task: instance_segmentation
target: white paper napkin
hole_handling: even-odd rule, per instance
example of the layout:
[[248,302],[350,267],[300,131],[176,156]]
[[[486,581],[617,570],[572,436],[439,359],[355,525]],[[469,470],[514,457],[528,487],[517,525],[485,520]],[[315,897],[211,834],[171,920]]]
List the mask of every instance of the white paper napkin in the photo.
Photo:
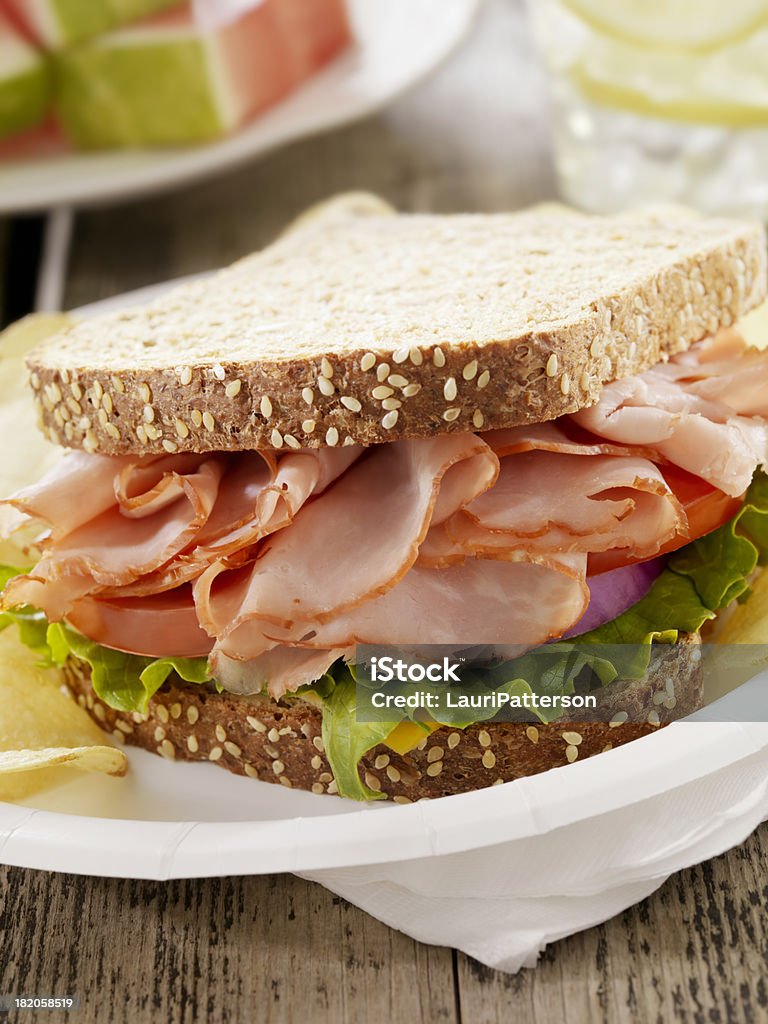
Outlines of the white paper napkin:
[[533,966],[547,944],[605,920],[653,892],[671,873],[718,854],[743,841],[768,813],[768,750],[768,745],[706,776],[678,785],[671,778],[667,792],[530,837],[462,853],[387,864],[301,873],[397,929],[422,942],[456,947],[491,967],[510,972]]

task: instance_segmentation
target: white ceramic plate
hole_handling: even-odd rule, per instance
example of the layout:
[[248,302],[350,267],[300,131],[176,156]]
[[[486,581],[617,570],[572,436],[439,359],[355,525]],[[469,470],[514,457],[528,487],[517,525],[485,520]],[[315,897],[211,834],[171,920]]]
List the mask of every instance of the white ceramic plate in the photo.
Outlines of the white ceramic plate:
[[235,135],[210,145],[183,149],[136,151],[65,155],[47,159],[16,161],[0,164],[0,214],[73,205],[78,206],[125,199],[187,183],[242,163],[286,142],[360,118],[380,108],[420,80],[448,56],[466,34],[481,0],[348,0],[358,46],[311,80],[304,88]]

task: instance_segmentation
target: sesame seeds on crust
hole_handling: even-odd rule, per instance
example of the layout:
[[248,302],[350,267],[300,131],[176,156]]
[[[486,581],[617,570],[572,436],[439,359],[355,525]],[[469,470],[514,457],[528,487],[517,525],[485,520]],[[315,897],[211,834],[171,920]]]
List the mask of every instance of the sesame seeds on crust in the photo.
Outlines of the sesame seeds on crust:
[[[765,255],[758,229],[726,221],[649,218],[631,223],[569,215],[554,219],[526,213],[507,216],[366,218],[366,225],[349,222],[288,238],[207,281],[183,286],[148,307],[73,324],[30,356],[30,379],[45,432],[60,444],[106,454],[318,446],[331,442],[367,444],[444,432],[494,428],[554,418],[595,402],[605,381],[640,371],[735,319],[764,296]],[[579,261],[564,259],[568,237],[579,241]]]

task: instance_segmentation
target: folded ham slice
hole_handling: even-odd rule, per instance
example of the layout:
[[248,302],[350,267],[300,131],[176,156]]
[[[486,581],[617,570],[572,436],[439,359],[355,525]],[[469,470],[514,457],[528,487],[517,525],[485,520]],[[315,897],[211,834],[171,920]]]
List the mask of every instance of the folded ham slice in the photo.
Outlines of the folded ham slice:
[[747,488],[757,467],[768,463],[768,400],[765,396],[768,383],[768,351],[745,350],[745,345],[731,334],[726,339],[694,347],[685,353],[640,375],[607,384],[595,406],[572,415],[571,421],[601,438],[627,445],[639,445],[653,449],[661,460],[666,460],[702,478],[729,495],[739,497]]

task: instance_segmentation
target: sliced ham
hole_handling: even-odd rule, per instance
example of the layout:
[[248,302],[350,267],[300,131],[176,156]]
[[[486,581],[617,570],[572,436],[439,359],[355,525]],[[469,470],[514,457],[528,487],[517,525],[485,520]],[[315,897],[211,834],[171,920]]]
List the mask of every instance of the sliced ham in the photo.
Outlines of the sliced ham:
[[521,561],[468,559],[459,565],[437,570],[416,566],[392,589],[309,629],[288,630],[254,620],[246,620],[214,645],[214,657],[221,655],[245,661],[254,661],[279,644],[290,644],[306,648],[346,649],[358,643],[401,646],[427,644],[473,645],[486,644],[528,648],[560,635],[580,618],[588,603],[588,589],[585,581],[586,555],[572,555]]
[[703,345],[654,368],[644,374],[613,382],[604,388],[596,405],[570,416],[571,421],[601,438],[627,445],[640,445],[654,449],[660,457],[700,477],[731,496],[739,496],[746,490],[757,467],[768,463],[768,422],[755,412],[768,412],[768,403],[764,397],[768,371],[768,352],[751,350],[735,356],[731,354],[714,368],[718,350],[716,345]]
[[149,597],[105,600],[87,597],[75,602],[68,611],[67,618],[72,626],[99,644],[121,651],[157,658],[170,656],[187,657],[207,656],[212,646],[211,640],[199,625],[190,586]]
[[248,661],[231,658],[219,651],[214,651],[210,660],[212,671],[217,681],[228,691],[248,695],[267,690],[272,698],[278,700],[287,692],[293,692],[302,686],[311,684],[323,676],[340,657],[350,657],[353,652],[343,649],[315,650],[281,645],[273,648],[258,658]]
[[[403,441],[377,447],[371,450],[320,497],[302,510],[289,529],[272,536],[257,559],[243,593],[239,612],[218,611],[216,591],[211,588],[218,571],[215,566],[198,581],[195,591],[201,622],[219,637],[250,618],[290,627],[296,622],[326,622],[346,610],[389,590],[405,575],[417,558],[419,547],[427,532],[443,480],[457,470],[471,497],[494,482],[498,469],[497,460],[487,445],[474,434],[460,434],[419,441]],[[459,500],[451,482],[452,497],[448,512]]]

